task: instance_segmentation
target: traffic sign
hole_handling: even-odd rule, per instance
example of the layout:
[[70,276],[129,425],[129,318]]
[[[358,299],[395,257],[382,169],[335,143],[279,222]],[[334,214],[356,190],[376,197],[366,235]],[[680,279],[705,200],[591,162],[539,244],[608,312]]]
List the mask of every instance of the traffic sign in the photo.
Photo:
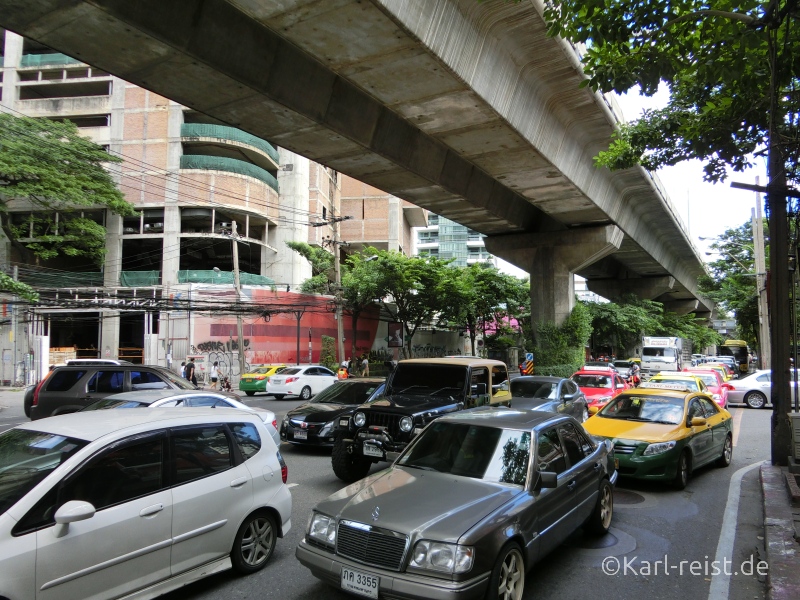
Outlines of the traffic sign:
[[529,352],[527,353],[526,354],[526,361],[532,361],[534,360],[534,356],[533,353]]

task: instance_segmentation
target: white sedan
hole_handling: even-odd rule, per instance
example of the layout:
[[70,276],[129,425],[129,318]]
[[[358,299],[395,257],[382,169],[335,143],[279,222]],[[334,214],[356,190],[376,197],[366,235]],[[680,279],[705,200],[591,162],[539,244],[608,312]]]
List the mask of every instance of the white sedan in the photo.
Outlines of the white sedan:
[[0,433],[0,595],[17,600],[69,600],[155,597],[229,568],[244,574],[257,572],[268,563],[278,539],[290,532],[292,499],[287,485],[287,467],[261,419],[242,410],[224,409],[167,409],[76,412],[26,423]]
[[212,391],[161,389],[126,392],[112,395],[97,401],[84,408],[83,411],[134,408],[151,408],[188,407],[199,408],[203,407],[218,408],[234,408],[256,414],[266,424],[274,441],[278,447],[281,442],[275,413],[267,409],[249,406],[234,398],[232,394],[221,392],[216,393]]
[[266,392],[278,400],[288,395],[298,396],[305,401],[333,384],[337,381],[337,375],[325,367],[316,365],[288,367],[279,373],[270,377],[267,383]]

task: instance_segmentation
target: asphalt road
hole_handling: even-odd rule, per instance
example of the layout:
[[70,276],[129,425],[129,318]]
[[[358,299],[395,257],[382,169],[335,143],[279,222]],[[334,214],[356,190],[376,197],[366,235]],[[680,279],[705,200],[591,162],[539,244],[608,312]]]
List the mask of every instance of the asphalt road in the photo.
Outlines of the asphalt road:
[[[578,533],[528,572],[524,599],[580,597],[671,599],[751,600],[765,598],[764,578],[757,575],[757,566],[763,555],[763,518],[757,465],[769,458],[770,411],[733,407],[736,437],[732,465],[725,469],[707,467],[696,473],[685,490],[675,491],[666,486],[622,480],[615,491],[615,512],[611,533],[600,540]],[[163,597],[168,600],[199,599],[209,600],[257,598],[335,600],[354,598],[316,580],[294,557],[294,550],[304,532],[312,507],[319,500],[343,487],[331,471],[329,451],[300,448],[282,443],[281,450],[288,466],[293,498],[293,530],[279,542],[269,565],[258,574],[243,578],[224,572]],[[0,431],[27,420],[22,412],[22,392],[0,392]],[[301,403],[297,400],[276,401],[269,397],[242,398],[248,404],[267,408],[277,413],[279,421],[286,412]],[[715,574],[715,570],[738,573],[729,577]],[[376,465],[374,471],[386,465]]]

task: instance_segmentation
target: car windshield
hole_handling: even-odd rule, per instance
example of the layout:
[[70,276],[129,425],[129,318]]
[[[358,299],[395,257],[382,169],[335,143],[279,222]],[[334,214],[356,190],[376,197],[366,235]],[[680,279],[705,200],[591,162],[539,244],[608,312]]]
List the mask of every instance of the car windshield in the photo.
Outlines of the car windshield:
[[182,378],[177,375],[166,369],[158,369],[158,374],[169,380],[176,387],[180,389],[193,390],[198,389],[189,380]]
[[282,371],[281,370],[281,375],[294,375],[302,372],[304,370],[300,368],[287,368]]
[[260,367],[253,369],[248,373],[252,374],[268,374],[272,369],[272,367],[264,366],[266,367]]
[[356,381],[351,383],[336,383],[330,386],[318,394],[310,403],[331,404],[356,405],[363,404],[369,399],[379,386],[382,388],[383,384],[372,382],[360,382]]
[[511,381],[511,389],[512,397],[527,398],[555,399],[557,392],[557,383],[544,381],[535,381],[515,379]]
[[112,409],[142,408],[148,405],[135,400],[122,400],[110,398],[106,398],[97,401],[83,408],[82,411],[88,411]]
[[666,384],[673,384],[683,386],[692,391],[700,391],[697,383],[695,380],[674,378],[667,378],[658,377],[650,379],[652,383]]
[[571,378],[579,387],[594,388],[606,388],[610,389],[612,386],[612,379],[610,376],[600,375],[575,375]]
[[618,369],[629,369],[631,365],[630,364],[629,362],[623,361],[616,361],[612,364]]
[[406,393],[417,395],[434,395],[441,396],[456,395],[462,393],[465,388],[468,372],[467,367],[458,365],[424,364],[406,363],[400,362],[393,375],[391,385],[391,393],[398,394]]
[[50,473],[73,454],[85,446],[87,441],[34,431],[13,429],[0,434],[0,516],[4,513]]
[[610,402],[596,414],[600,417],[645,422],[676,425],[682,422],[684,411],[684,400],[682,396],[678,398],[665,396],[622,394]]
[[703,380],[704,383],[708,386],[717,386],[718,383],[714,375],[710,374],[696,373],[696,376]]
[[531,432],[491,427],[437,421],[426,428],[416,441],[395,463],[404,467],[435,471],[498,483],[504,483],[525,486],[530,456]]

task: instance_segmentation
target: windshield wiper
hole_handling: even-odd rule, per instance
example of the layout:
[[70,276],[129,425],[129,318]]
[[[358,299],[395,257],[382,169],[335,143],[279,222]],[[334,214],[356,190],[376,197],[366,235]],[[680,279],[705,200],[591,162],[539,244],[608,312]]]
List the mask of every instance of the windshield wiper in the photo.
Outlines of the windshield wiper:
[[437,389],[429,394],[431,395],[435,395],[445,390],[460,390],[461,388],[454,386],[448,386]]
[[432,467],[419,465],[415,464],[403,464],[399,466],[418,469],[428,471],[440,472],[438,470]]
[[425,388],[428,386],[416,384],[408,386],[401,390],[395,393],[401,394],[406,392],[411,389],[416,388]]

